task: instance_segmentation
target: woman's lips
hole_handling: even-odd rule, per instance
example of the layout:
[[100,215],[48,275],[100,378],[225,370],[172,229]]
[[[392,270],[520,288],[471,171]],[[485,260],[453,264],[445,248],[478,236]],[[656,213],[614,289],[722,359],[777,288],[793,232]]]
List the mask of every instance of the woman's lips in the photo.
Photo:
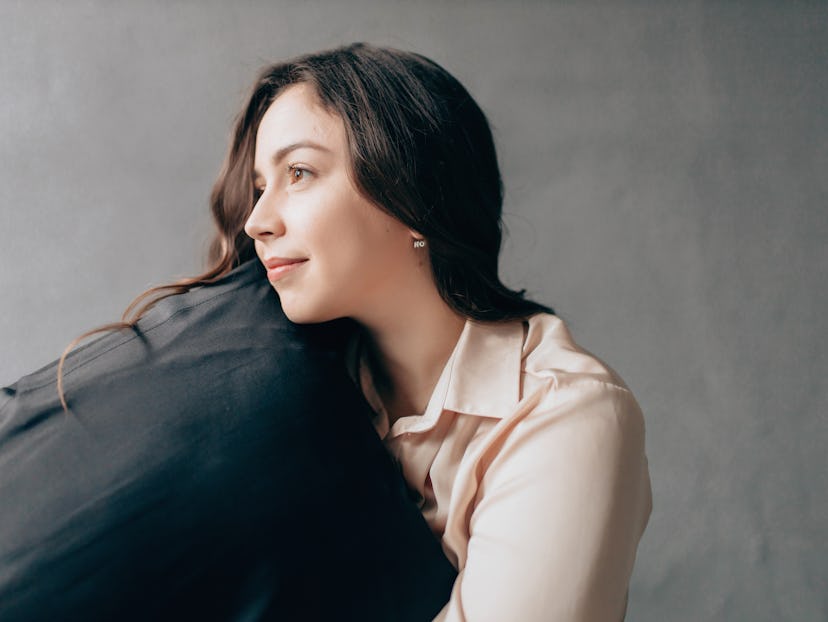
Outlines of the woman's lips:
[[269,281],[274,282],[278,280],[288,273],[299,267],[308,260],[305,259],[281,258],[277,257],[264,260],[263,262],[267,270],[267,277]]

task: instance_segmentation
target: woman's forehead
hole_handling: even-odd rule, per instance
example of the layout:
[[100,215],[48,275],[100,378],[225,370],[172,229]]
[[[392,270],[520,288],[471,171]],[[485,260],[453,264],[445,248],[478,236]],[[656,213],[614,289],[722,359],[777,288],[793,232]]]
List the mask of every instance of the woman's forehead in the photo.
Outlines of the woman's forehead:
[[312,87],[304,84],[290,86],[277,97],[264,114],[257,130],[255,156],[257,168],[268,160],[283,154],[290,147],[312,146],[335,153],[345,151],[347,147],[344,125],[341,119],[324,108],[319,101]]

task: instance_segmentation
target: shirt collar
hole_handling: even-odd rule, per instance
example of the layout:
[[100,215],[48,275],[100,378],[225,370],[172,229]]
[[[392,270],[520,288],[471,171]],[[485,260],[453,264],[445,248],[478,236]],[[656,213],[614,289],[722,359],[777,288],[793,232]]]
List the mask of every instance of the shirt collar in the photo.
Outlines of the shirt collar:
[[378,414],[377,429],[383,438],[389,432],[392,437],[402,433],[424,431],[434,427],[441,414],[446,410],[469,415],[502,418],[513,411],[520,398],[521,365],[524,336],[523,321],[514,321],[498,323],[467,320],[455,347],[443,369],[423,415],[403,417],[397,420],[392,428],[388,429],[388,420],[364,362],[353,360],[352,373],[361,385],[367,400]]
[[520,391],[521,363],[524,334],[523,323],[519,321],[498,323],[467,320],[457,344],[443,372],[448,375],[447,388],[442,408],[464,414],[502,418],[511,412],[519,401]]
[[405,417],[398,419],[391,430],[392,437],[405,432],[424,431],[434,427],[443,412],[447,410],[468,415],[502,418],[512,412],[520,399],[520,381],[524,334],[522,322],[479,322],[467,319],[464,327],[436,385],[423,415],[418,417]]

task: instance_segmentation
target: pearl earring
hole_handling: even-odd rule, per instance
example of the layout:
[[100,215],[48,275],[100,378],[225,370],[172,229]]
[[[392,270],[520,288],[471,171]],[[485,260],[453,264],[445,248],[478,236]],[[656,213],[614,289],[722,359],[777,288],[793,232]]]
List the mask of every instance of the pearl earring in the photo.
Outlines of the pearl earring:
[[413,243],[413,247],[416,249],[425,247],[426,243],[424,240],[419,239],[415,239]]

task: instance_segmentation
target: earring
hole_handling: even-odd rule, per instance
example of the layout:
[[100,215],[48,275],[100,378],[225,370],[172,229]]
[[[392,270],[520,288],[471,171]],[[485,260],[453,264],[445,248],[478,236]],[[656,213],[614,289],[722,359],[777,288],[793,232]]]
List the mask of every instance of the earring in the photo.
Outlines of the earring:
[[419,239],[415,239],[413,243],[413,248],[418,249],[418,248],[422,248],[426,246],[426,244],[425,240]]

